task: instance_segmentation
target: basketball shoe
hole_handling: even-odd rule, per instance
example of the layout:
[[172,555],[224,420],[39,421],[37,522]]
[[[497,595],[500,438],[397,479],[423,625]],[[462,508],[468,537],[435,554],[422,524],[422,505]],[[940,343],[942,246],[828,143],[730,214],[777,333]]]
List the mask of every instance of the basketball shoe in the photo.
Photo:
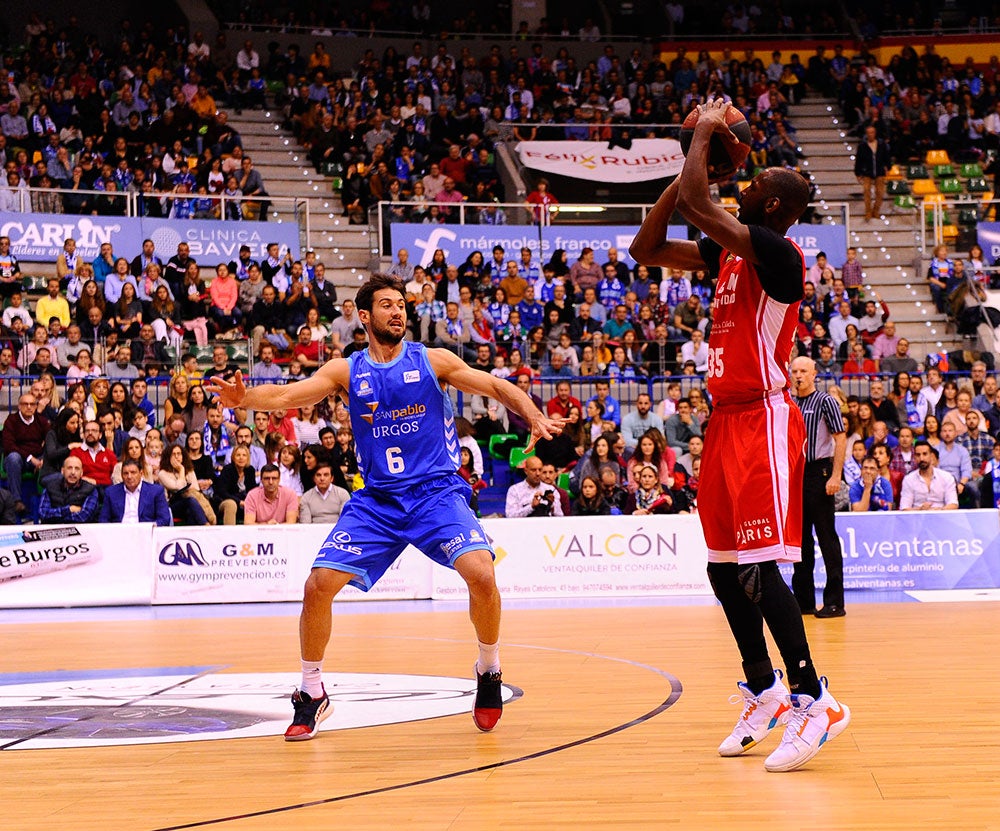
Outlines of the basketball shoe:
[[[784,719],[789,710],[789,691],[782,681],[783,673],[779,670],[774,670],[775,678],[773,685],[756,696],[744,682],[738,682],[744,705],[742,712],[732,732],[720,745],[718,751],[721,756],[728,757],[740,755],[764,739],[775,726]],[[739,703],[740,696],[735,695],[730,698],[730,703]]]
[[316,736],[320,723],[332,713],[332,708],[329,697],[324,689],[322,697],[314,698],[300,690],[295,690],[291,698],[294,714],[292,722],[285,732],[284,737],[286,741],[303,741],[311,739]]
[[847,706],[838,702],[828,691],[826,677],[821,677],[820,682],[821,695],[817,699],[805,694],[790,695],[791,707],[786,728],[780,744],[765,760],[765,769],[770,772],[784,772],[797,769],[814,757],[825,743],[839,735],[850,723],[850,711]]
[[501,717],[503,708],[501,675],[500,671],[481,674],[476,669],[477,689],[473,710],[473,717],[476,727],[483,732],[489,732],[495,727]]

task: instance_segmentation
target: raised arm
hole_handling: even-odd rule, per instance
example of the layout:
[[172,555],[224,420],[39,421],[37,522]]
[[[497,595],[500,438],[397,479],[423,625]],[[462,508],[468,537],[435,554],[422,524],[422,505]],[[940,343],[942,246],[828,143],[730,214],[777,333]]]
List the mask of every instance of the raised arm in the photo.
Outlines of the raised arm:
[[349,384],[349,363],[343,359],[335,359],[326,363],[312,377],[285,385],[263,384],[246,390],[240,370],[230,382],[220,377],[213,377],[207,386],[205,390],[217,394],[225,407],[243,407],[254,410],[271,411],[278,409],[292,409],[317,403],[332,394],[347,391]]
[[693,269],[703,268],[705,264],[701,256],[696,243],[688,240],[672,240],[667,238],[669,221],[677,206],[678,200],[680,176],[666,188],[646,217],[629,248],[629,253],[637,263],[649,266],[662,266],[674,268]]
[[549,417],[538,410],[530,398],[513,383],[470,367],[453,353],[445,349],[429,349],[428,354],[431,364],[439,380],[446,382],[467,393],[483,395],[498,400],[507,410],[515,412],[531,425],[531,437],[526,449],[530,450],[540,438],[550,439],[561,432],[567,419]]
[[701,106],[701,110],[684,166],[680,175],[677,207],[686,219],[727,250],[752,262],[757,262],[748,228],[726,210],[711,200],[709,189],[708,168],[709,144],[714,133],[719,132],[729,141],[738,141],[725,122],[724,115],[729,104],[720,98]]

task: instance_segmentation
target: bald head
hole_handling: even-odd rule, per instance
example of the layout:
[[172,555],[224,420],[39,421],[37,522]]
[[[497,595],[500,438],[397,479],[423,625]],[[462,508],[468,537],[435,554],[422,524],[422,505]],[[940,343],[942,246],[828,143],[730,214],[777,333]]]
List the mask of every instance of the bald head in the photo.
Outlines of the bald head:
[[794,394],[799,397],[804,397],[810,394],[816,389],[815,380],[817,373],[815,362],[810,357],[802,356],[794,359],[791,364],[791,374]]
[[767,184],[772,194],[780,199],[780,208],[777,215],[789,226],[795,223],[805,211],[808,205],[810,194],[810,188],[803,176],[794,170],[778,167],[766,168]]

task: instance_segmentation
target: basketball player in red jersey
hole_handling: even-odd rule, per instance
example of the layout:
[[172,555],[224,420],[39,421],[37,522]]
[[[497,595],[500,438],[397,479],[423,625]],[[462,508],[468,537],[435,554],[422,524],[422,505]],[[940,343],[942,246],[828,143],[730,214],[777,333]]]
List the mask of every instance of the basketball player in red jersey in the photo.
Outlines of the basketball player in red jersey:
[[[792,771],[808,762],[828,740],[842,733],[851,718],[848,708],[836,701],[814,669],[798,603],[779,573],[777,562],[800,560],[805,431],[801,415],[788,396],[788,368],[805,276],[803,253],[784,234],[806,209],[810,190],[798,172],[772,167],[757,175],[740,195],[738,220],[709,198],[708,147],[714,132],[736,142],[723,117],[727,103],[718,99],[702,107],[684,167],[647,216],[629,251],[637,263],[690,270],[707,268],[717,278],[706,385],[716,407],[705,437],[699,489],[699,511],[707,544],[709,578],[738,645],[747,682],[738,684],[745,705],[735,728],[719,747],[721,756],[738,756],[765,738],[778,723],[787,723],[781,743],[764,761],[768,772]],[[675,209],[707,236],[698,242],[666,239],[667,225]],[[763,634],[766,622],[784,661],[789,687],[784,685],[782,671],[773,669]]]

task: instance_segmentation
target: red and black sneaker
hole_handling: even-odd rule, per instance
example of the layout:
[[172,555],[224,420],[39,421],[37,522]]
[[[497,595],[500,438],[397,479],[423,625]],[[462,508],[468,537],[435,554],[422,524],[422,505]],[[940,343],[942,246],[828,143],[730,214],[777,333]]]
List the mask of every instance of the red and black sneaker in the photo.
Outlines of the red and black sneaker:
[[488,732],[494,729],[501,717],[503,708],[501,676],[500,671],[481,674],[476,670],[477,690],[473,710],[473,719],[478,729],[484,732]]
[[329,697],[326,693],[325,688],[322,697],[314,698],[300,690],[295,690],[291,698],[294,711],[294,716],[291,724],[285,732],[284,737],[286,741],[302,741],[309,740],[315,737],[318,731],[320,723],[332,713],[332,708]]

